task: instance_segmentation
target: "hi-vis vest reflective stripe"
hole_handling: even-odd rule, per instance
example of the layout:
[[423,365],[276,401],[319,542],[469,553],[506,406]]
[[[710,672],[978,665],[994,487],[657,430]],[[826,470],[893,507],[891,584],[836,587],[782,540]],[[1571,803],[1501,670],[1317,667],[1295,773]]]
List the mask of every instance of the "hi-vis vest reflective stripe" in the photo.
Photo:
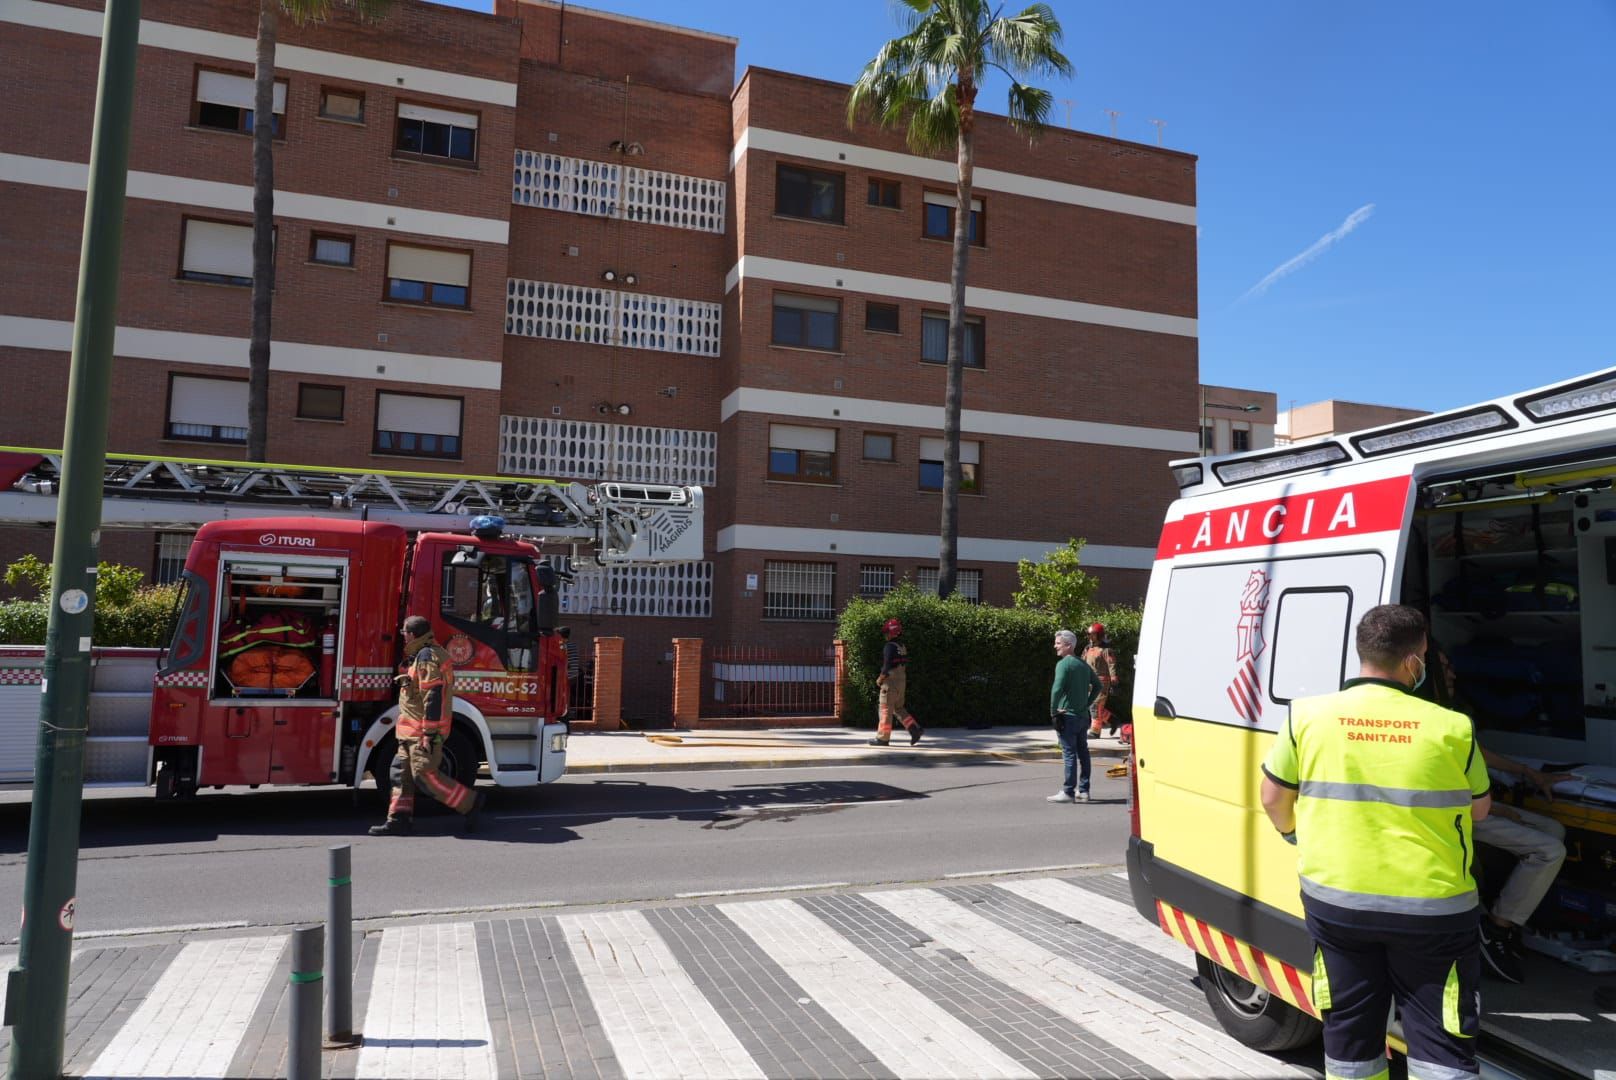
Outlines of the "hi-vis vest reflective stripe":
[[453,667],[447,653],[434,643],[428,643],[417,652],[409,664],[406,672],[412,679],[400,689],[399,717],[396,729],[398,737],[407,739],[437,736],[447,737],[452,728],[453,704]]
[[1306,896],[1352,910],[1431,916],[1464,914],[1477,906],[1476,886],[1472,875],[1471,768],[1477,751],[1470,719],[1383,683],[1356,684],[1336,694],[1293,701],[1289,726],[1278,737],[1295,739],[1299,783],[1296,813],[1301,889]]

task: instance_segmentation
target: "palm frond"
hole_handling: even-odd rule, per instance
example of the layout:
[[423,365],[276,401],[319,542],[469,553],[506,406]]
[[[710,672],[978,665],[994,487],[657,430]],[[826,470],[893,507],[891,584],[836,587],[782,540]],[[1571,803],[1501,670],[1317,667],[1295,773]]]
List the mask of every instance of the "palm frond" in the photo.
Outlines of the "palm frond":
[[907,132],[907,144],[918,153],[927,154],[954,146],[959,136],[960,118],[956,86],[949,84],[940,93],[924,100],[911,110]]
[[348,8],[361,21],[378,21],[385,17],[394,5],[394,0],[279,0],[281,9],[299,25],[328,21],[335,7]]
[[1064,33],[1052,10],[1045,4],[1034,4],[1016,16],[995,18],[985,29],[984,52],[989,60],[1006,68],[1016,77],[1027,75],[1070,76],[1072,69],[1070,62],[1059,50]]
[[1050,91],[1028,85],[1012,82],[1009,88],[1007,114],[1010,121],[1017,131],[1035,140],[1047,123],[1054,99]]

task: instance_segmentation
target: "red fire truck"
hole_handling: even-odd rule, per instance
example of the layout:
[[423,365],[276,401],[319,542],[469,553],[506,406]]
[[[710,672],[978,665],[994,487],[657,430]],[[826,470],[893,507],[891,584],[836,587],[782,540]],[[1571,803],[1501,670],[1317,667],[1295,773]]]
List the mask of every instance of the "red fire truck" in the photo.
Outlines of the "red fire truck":
[[[175,528],[200,524],[186,558],[173,640],[154,661],[144,777],[161,798],[187,798],[203,786],[359,784],[368,772],[385,791],[392,755],[401,621],[413,613],[429,618],[455,669],[455,725],[445,747],[445,770],[472,784],[484,765],[496,785],[529,786],[556,780],[564,772],[569,709],[566,652],[557,628],[563,568],[582,562],[678,562],[701,557],[701,489],[666,485],[601,484],[594,488],[507,477],[466,477],[191,461],[152,461],[115,455],[110,464],[104,524]],[[54,452],[0,449],[0,521],[52,521],[60,459]],[[564,559],[541,555],[540,542],[572,543],[575,554]],[[89,748],[95,757],[97,706],[92,696]]]

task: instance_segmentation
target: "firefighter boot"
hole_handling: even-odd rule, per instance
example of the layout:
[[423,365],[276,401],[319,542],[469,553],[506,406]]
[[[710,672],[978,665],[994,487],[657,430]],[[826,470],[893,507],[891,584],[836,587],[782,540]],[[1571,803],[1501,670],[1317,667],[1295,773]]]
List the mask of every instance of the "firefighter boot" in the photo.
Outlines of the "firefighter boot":
[[370,827],[368,833],[372,836],[397,836],[408,835],[412,833],[412,819],[405,817],[390,817],[382,824]]
[[911,722],[908,727],[908,732],[912,746],[918,743],[923,735],[925,730],[921,724],[911,716]]
[[480,829],[480,817],[486,802],[486,794],[479,792],[474,792],[471,807],[464,816],[462,827],[463,834],[474,834]]

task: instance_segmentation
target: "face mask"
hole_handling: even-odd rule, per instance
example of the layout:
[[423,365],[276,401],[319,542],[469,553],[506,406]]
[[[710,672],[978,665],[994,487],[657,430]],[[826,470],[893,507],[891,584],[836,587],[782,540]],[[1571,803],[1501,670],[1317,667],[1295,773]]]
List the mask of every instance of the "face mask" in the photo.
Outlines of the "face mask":
[[1428,671],[1427,665],[1423,659],[1418,657],[1411,657],[1411,659],[1418,661],[1420,666],[1419,674],[1417,676],[1412,689],[1417,690],[1423,685],[1426,679]]

